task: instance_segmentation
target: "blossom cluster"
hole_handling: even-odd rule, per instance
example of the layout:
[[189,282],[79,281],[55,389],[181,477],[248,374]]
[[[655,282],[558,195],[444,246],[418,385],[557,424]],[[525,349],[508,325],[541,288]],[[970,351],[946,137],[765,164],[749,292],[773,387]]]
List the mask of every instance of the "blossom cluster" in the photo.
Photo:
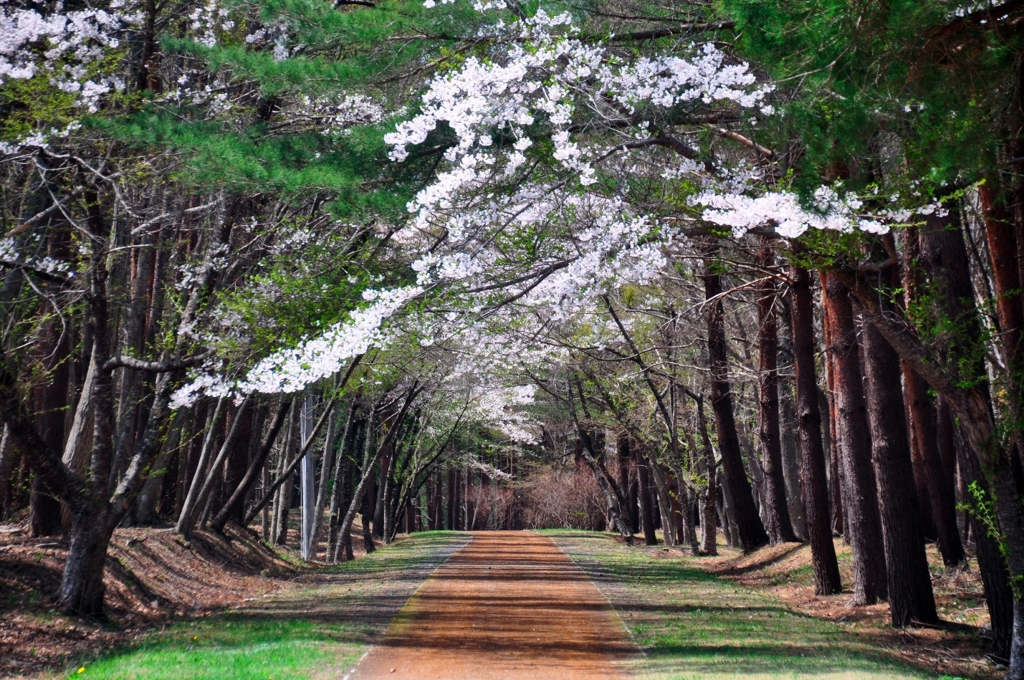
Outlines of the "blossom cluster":
[[62,3],[57,3],[51,12],[41,13],[32,9],[15,9],[7,5],[0,5],[0,85],[15,79],[29,79],[44,73],[55,87],[74,95],[76,104],[92,112],[96,112],[101,97],[109,92],[122,90],[126,83],[116,75],[104,74],[91,67],[109,56],[110,52],[120,46],[126,30],[140,21],[138,15],[127,11],[118,3],[111,3],[109,10],[91,9],[64,12]]
[[[607,143],[594,145],[572,127],[585,107],[607,120],[618,120],[624,128],[642,132],[646,126],[631,122],[641,107],[666,109],[689,103],[706,105],[726,102],[746,108],[763,106],[770,87],[758,86],[746,63],[729,63],[724,53],[713,44],[689,45],[687,58],[673,55],[630,59],[599,43],[593,45],[578,38],[571,15],[567,13],[552,16],[539,9],[535,15],[509,26],[509,42],[491,60],[471,56],[457,69],[434,77],[421,100],[421,111],[386,137],[392,159],[401,162],[409,156],[409,147],[421,144],[442,122],[453,130],[459,142],[444,155],[450,166],[410,204],[410,210],[418,211],[425,220],[433,207],[446,208],[452,194],[463,187],[483,184],[495,176],[509,175],[525,163],[524,153],[534,142],[527,136],[527,128],[541,122],[553,144],[552,158],[566,170],[572,172],[583,187],[596,183],[595,161],[609,151]],[[496,135],[516,140],[510,148],[494,149]]]
[[27,256],[19,252],[14,237],[0,239],[0,260],[7,266],[20,266],[43,273],[73,277],[74,273],[70,264],[48,256],[38,257]]
[[805,208],[797,194],[786,191],[765,192],[757,196],[727,193],[706,192],[691,198],[692,205],[704,206],[703,219],[712,223],[730,227],[735,237],[739,237],[755,227],[773,225],[777,234],[786,238],[797,238],[809,229],[830,230],[847,232],[858,229],[871,233],[884,233],[888,231],[886,223],[861,216],[862,201],[854,195],[841,195],[833,188],[822,186],[815,191],[811,208]]
[[296,347],[283,350],[269,356],[253,367],[237,387],[241,392],[288,393],[304,389],[307,385],[332,375],[341,370],[349,360],[368,351],[372,347],[381,347],[387,345],[388,337],[382,328],[384,321],[400,310],[404,305],[424,292],[421,287],[412,286],[403,288],[381,291],[365,291],[364,298],[370,303],[364,308],[352,311],[348,320],[333,325],[318,337],[307,339]]

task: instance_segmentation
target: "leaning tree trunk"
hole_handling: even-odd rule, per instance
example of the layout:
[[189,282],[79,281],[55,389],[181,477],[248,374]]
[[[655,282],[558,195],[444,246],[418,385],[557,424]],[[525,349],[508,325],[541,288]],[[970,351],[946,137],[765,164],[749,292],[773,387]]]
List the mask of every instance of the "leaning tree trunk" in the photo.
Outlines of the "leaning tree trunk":
[[[762,450],[762,466],[764,473],[764,491],[766,530],[773,545],[796,541],[788,508],[783,467],[779,420],[779,404],[777,359],[778,349],[776,305],[777,288],[774,280],[766,277],[758,286],[758,339],[759,361],[758,371],[759,385],[759,434]],[[758,256],[762,266],[769,266],[773,259],[771,251],[767,244],[763,244]]]
[[218,533],[222,531],[230,517],[236,515],[236,506],[242,504],[249,491],[255,484],[260,477],[260,473],[270,453],[292,405],[291,399],[282,399],[265,441],[250,464],[245,474],[225,504],[211,522],[211,528]]
[[878,487],[878,503],[881,513],[892,625],[903,628],[913,623],[936,623],[938,619],[920,524],[900,379],[901,375],[899,357],[873,325],[865,323],[864,334],[866,365],[865,370],[870,392],[868,407],[872,445],[872,456]]
[[725,335],[721,277],[717,272],[717,264],[712,254],[707,258],[703,276],[707,308],[708,351],[711,374],[711,400],[716,419],[719,447],[726,484],[729,489],[734,517],[742,549],[746,552],[751,552],[769,543],[769,539],[757,510],[743,461],[733,410],[730,384],[728,380],[728,349]]
[[[938,305],[937,313],[946,319],[954,320],[963,330],[939,345],[938,350],[946,366],[955,367],[957,380],[976,384],[974,391],[980,395],[985,418],[991,418],[992,408],[988,391],[987,372],[975,345],[983,337],[980,316],[976,306],[966,246],[961,226],[952,222],[954,214],[945,219],[934,217],[920,231],[921,262],[931,282]],[[982,558],[987,529],[978,530],[980,524],[975,516],[972,522],[979,552],[979,564],[986,587],[986,594],[993,630],[993,647],[998,647],[1001,641],[1005,641],[1001,656],[1009,659],[1015,635],[1014,624],[1008,621],[1005,612],[1014,610],[1014,595],[997,586],[1008,564],[1001,553],[986,575],[985,563]],[[971,448],[969,454],[979,459],[991,453],[984,447],[991,447],[982,435],[972,434],[968,426],[967,415],[956,395],[940,393],[945,402],[945,408],[960,420],[960,430],[964,436],[964,448]],[[968,477],[972,466],[965,464],[962,450],[958,456],[962,478]],[[979,484],[982,475],[1000,474],[1000,470],[985,470],[980,461],[977,467]],[[1002,476],[1011,477],[1009,465],[1004,465]],[[938,391],[938,387],[929,379],[929,384]],[[982,484],[989,495],[988,484]]]
[[633,537],[631,528],[622,512],[622,504],[619,492],[614,485],[614,481],[606,472],[596,458],[592,439],[589,433],[583,427],[576,426],[583,445],[581,451],[583,459],[591,469],[605,498],[606,506],[612,520],[612,524],[628,545],[633,545]]
[[[1012,417],[1007,419],[1010,429],[1008,439],[1017,444],[1018,455],[1024,459],[1024,350],[1024,297],[1021,290],[1021,270],[1024,266],[1024,261],[1018,262],[1018,253],[1024,254],[1024,233],[1015,232],[1010,213],[997,195],[998,187],[995,182],[987,182],[978,189],[981,203],[996,295],[996,309],[999,321],[999,331],[1006,367],[1005,372],[1009,405]],[[1024,211],[1024,207],[1016,206],[1018,212]],[[1018,230],[1024,225],[1017,224]]]
[[[936,526],[940,552],[947,567],[961,564],[966,558],[956,522],[956,501],[953,486],[953,475],[947,475],[939,448],[937,412],[926,383],[906,361],[901,361],[912,434],[921,454],[922,469],[929,492],[928,496],[931,506],[931,515]],[[921,254],[920,235],[915,227],[904,232],[904,251],[903,283],[907,308],[917,302],[922,284],[923,273],[920,262]]]
[[822,272],[823,291],[827,352],[833,368],[834,400],[836,404],[836,439],[843,483],[842,494],[853,557],[855,578],[854,603],[858,605],[872,604],[887,597],[885,557],[881,521],[878,507],[875,476],[871,462],[871,443],[852,304],[847,289],[834,277]]
[[796,381],[799,447],[802,461],[804,504],[808,535],[811,546],[816,595],[824,595],[842,592],[841,582],[832,534],[821,427],[821,417],[818,400],[818,390],[814,364],[813,305],[809,274],[806,269],[794,265],[790,268],[792,304],[792,342]]

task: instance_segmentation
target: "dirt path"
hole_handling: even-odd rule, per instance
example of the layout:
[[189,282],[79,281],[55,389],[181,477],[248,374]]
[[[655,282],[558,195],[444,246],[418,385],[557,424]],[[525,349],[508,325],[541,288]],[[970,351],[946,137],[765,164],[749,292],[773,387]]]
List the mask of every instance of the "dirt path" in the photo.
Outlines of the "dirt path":
[[426,581],[397,617],[380,643],[376,645],[351,675],[352,680],[379,678],[415,678],[419,680],[513,678],[554,678],[558,680],[580,680],[624,678],[623,664],[639,653],[609,605],[591,581],[550,538],[526,532],[481,532]]

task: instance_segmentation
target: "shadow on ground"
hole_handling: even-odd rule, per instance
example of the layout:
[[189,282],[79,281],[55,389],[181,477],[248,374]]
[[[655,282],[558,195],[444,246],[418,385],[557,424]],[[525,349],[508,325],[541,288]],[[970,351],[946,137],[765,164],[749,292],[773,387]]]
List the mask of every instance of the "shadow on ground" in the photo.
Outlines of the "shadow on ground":
[[725,677],[762,678],[916,678],[936,676],[897,660],[878,646],[876,640],[849,627],[792,611],[781,603],[687,564],[683,559],[655,559],[640,550],[623,547],[601,535],[572,534],[555,536],[556,543],[571,556],[602,590],[647,656],[635,669],[641,677],[702,678]]
[[429,574],[469,540],[468,535],[437,533],[399,542],[362,559],[312,575],[300,576],[289,588],[239,608],[180,623],[144,637],[132,644],[93,661],[80,662],[85,671],[75,677],[165,680],[231,678],[301,678],[340,677],[353,664],[366,646],[378,639],[392,618]]

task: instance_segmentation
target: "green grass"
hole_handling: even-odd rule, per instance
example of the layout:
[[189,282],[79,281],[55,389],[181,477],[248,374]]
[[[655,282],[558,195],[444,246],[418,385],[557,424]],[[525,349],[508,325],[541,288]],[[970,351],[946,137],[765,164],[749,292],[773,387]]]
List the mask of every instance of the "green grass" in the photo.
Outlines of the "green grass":
[[587,572],[612,603],[624,624],[645,654],[632,670],[642,677],[688,680],[711,678],[780,679],[785,678],[870,679],[902,679],[934,677],[890,659],[854,627],[825,621],[793,612],[777,601],[696,568],[689,557],[653,557],[649,550],[624,547],[603,534],[584,532],[545,532]]
[[427,575],[469,537],[451,532],[427,532],[399,541],[366,557],[332,569],[329,581],[305,588],[294,586],[283,594],[263,599],[257,604],[199,620],[184,622],[146,636],[138,644],[72,668],[69,675],[79,678],[170,680],[183,679],[220,680],[318,678],[338,678],[351,668]]

